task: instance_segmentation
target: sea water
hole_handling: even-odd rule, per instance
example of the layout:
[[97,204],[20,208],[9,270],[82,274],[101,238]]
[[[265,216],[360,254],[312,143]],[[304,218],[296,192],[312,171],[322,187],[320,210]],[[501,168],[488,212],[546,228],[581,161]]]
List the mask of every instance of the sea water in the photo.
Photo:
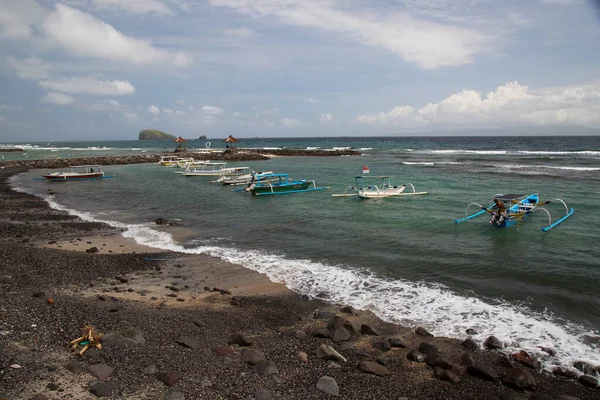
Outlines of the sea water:
[[[464,338],[468,327],[477,330],[479,340],[493,334],[508,345],[508,351],[523,349],[541,358],[546,368],[581,360],[600,365],[600,240],[598,200],[600,193],[600,137],[477,137],[421,138],[384,137],[380,138],[302,138],[241,140],[240,147],[269,148],[329,149],[347,147],[362,151],[362,157],[277,157],[267,161],[233,162],[227,164],[290,174],[291,178],[312,180],[327,190],[289,195],[254,197],[211,182],[215,177],[183,177],[172,169],[150,164],[111,166],[104,169],[115,178],[93,181],[51,183],[35,180],[40,170],[14,177],[13,186],[46,198],[53,207],[63,209],[87,219],[104,221],[126,229],[124,235],[150,246],[190,253],[206,253],[267,274],[273,281],[282,282],[295,291],[370,310],[386,320],[411,326],[422,325],[436,335]],[[503,193],[538,194],[555,220],[566,214],[561,199],[576,210],[573,216],[546,234],[540,229],[549,224],[548,215],[538,211],[516,226],[500,229],[491,226],[486,215],[458,225],[452,221],[465,216],[466,207],[473,202],[489,205],[494,195]],[[395,185],[412,183],[417,191],[427,191],[427,195],[396,198],[361,200],[355,197],[331,197],[332,193],[344,193],[366,165],[372,175],[390,175]],[[77,156],[151,153],[169,150],[173,143],[131,141],[62,143]],[[28,144],[35,158],[51,150],[44,144]],[[177,226],[158,227],[153,222],[158,216],[176,222]],[[555,349],[555,357],[542,352],[540,346]],[[206,148],[205,141],[193,141],[191,147]]]

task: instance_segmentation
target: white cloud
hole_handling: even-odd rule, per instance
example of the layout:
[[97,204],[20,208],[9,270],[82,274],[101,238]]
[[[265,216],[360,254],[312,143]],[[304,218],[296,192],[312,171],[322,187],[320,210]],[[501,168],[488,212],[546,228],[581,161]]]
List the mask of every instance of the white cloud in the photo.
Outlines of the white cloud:
[[125,62],[140,65],[165,63],[183,67],[189,63],[188,57],[183,53],[175,53],[153,46],[149,40],[136,39],[125,35],[117,30],[112,26],[100,20],[89,14],[62,4],[57,4],[55,10],[44,21],[41,27],[50,42],[65,49],[74,55],[119,62]]
[[157,114],[160,113],[160,108],[154,105],[152,105],[148,107],[148,111],[153,114]]
[[254,31],[246,27],[241,27],[239,28],[227,29],[222,33],[226,36],[240,38],[249,38],[255,35]]
[[544,3],[558,4],[562,5],[566,5],[577,4],[581,2],[581,0],[543,0]]
[[122,104],[117,101],[110,99],[103,99],[105,100],[96,101],[90,104],[85,108],[87,109],[97,111],[105,111],[118,110],[122,108]]
[[292,127],[297,125],[300,123],[297,119],[287,118],[283,118],[278,121],[281,123],[281,124],[287,127]]
[[104,81],[91,78],[72,77],[70,78],[66,78],[51,80],[46,80],[39,82],[40,86],[50,90],[74,94],[81,94],[97,96],[114,96],[129,95],[135,93],[135,88],[127,81]]
[[465,89],[458,93],[453,94],[438,103],[430,103],[417,110],[410,105],[398,106],[387,112],[360,115],[355,119],[355,123],[379,126],[418,126],[430,124],[477,125],[540,124],[588,124],[600,122],[600,82],[530,91],[528,87],[515,82],[510,82],[489,93],[483,98],[480,92]]
[[382,48],[399,56],[404,60],[426,69],[467,64],[471,62],[475,54],[488,50],[491,39],[479,30],[467,28],[463,25],[453,25],[434,22],[404,13],[382,13],[378,15],[359,9],[350,10],[350,6],[336,6],[333,1],[310,0],[288,0],[284,1],[264,0],[210,0],[211,5],[227,7],[256,18],[271,17],[287,25],[311,28],[332,32],[352,38],[365,45]]
[[174,113],[174,110],[173,110],[169,108],[163,108],[162,112],[163,111],[166,114],[170,114]]
[[8,65],[16,71],[18,77],[22,79],[32,79],[34,80],[47,78],[49,75],[48,69],[49,69],[48,65],[42,60],[36,57],[30,57],[23,60],[20,60],[13,57],[7,57]]
[[123,113],[124,117],[129,120],[134,121],[138,120],[139,118],[137,114],[135,113],[131,113],[125,112],[127,113]]
[[276,108],[270,108],[262,111],[262,114],[267,115],[275,115],[279,113],[279,110]]
[[320,118],[320,122],[323,124],[327,124],[332,122],[333,120],[333,116],[330,114],[321,114]]
[[224,110],[221,108],[216,106],[206,105],[201,108],[201,109],[203,113],[208,114],[215,115],[224,113]]
[[43,102],[52,104],[63,105],[67,105],[72,104],[75,100],[74,98],[63,93],[54,92],[50,92],[45,96],[42,99]]
[[175,13],[163,1],[155,0],[91,0],[98,10],[111,9],[121,10],[131,14],[138,14],[142,15],[146,14],[163,15],[171,15]]
[[36,2],[32,0],[0,0],[0,39],[27,39],[32,36],[33,32],[32,26],[40,22],[44,17],[47,11],[44,7],[42,7]]
[[307,100],[306,98],[306,102],[311,103],[320,103],[321,101],[321,100],[310,97]]

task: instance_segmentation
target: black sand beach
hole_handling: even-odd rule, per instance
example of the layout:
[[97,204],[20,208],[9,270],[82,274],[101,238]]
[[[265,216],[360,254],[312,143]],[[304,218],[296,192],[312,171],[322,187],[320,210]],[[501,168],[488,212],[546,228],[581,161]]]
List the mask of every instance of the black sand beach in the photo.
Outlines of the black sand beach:
[[[425,331],[384,323],[371,313],[300,296],[262,275],[212,257],[157,252],[122,238],[119,231],[99,223],[90,223],[49,208],[41,199],[11,190],[7,179],[18,170],[0,170],[0,399],[92,399],[102,396],[109,399],[320,399],[336,397],[343,399],[600,399],[595,378],[567,378],[540,371],[536,362],[521,355],[521,362],[497,349],[481,350],[482,344],[487,339],[474,333],[470,342],[430,336]],[[81,336],[82,328],[89,324],[104,335],[101,349],[91,348],[80,357],[68,343]],[[174,259],[157,261],[145,258]]]

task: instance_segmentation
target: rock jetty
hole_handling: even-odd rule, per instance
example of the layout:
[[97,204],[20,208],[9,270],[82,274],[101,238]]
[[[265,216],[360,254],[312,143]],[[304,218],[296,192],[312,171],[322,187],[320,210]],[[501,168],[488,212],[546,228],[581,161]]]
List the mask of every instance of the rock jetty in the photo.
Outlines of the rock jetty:
[[183,152],[167,152],[159,154],[130,155],[122,156],[109,156],[74,158],[66,158],[31,160],[13,160],[0,163],[0,168],[7,169],[23,168],[30,169],[58,169],[76,165],[115,165],[149,163],[154,163],[158,162],[161,156],[170,155],[175,155],[182,158],[186,158],[190,157],[199,160],[226,161],[249,161],[268,160],[272,156],[315,156],[319,157],[330,156],[358,156],[362,153],[351,150],[338,150],[334,151],[314,150],[296,150],[292,149],[284,150],[240,149],[230,149],[220,152],[216,151],[212,152],[200,153],[191,151]]

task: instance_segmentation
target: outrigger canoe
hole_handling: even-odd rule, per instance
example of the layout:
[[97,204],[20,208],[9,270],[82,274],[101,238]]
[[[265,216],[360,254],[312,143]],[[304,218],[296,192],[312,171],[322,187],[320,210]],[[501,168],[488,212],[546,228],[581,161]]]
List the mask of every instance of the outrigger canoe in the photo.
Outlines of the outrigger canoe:
[[[399,186],[392,185],[390,176],[355,176],[355,186],[350,186],[346,187],[345,192],[338,194],[332,194],[333,197],[338,197],[357,196],[362,199],[394,197],[418,195],[428,194],[425,192],[417,192],[413,184],[410,183]],[[370,179],[380,180],[380,184],[368,184],[365,180]],[[412,192],[405,191],[408,185],[412,188]]]
[[271,195],[295,193],[306,192],[327,189],[329,187],[317,187],[315,180],[294,180],[290,179],[288,174],[274,173],[264,173],[262,174],[256,174],[253,176],[254,180],[249,183],[244,189],[240,189],[239,191],[245,191],[257,196],[264,195]]
[[68,171],[50,172],[42,175],[42,177],[50,181],[67,181],[88,180],[95,179],[112,178],[112,175],[105,175],[100,165],[83,165],[79,166],[70,166]]
[[[548,217],[548,225],[540,229],[545,232],[557,226],[575,213],[573,208],[569,209],[563,200],[557,199],[541,202],[537,193],[528,195],[516,194],[501,194],[495,195],[492,199],[493,203],[489,206],[485,207],[476,202],[470,203],[467,207],[464,218],[454,220],[455,223],[464,222],[484,214],[488,214],[496,215],[489,221],[493,225],[500,228],[513,226],[523,220],[534,212],[544,211]],[[553,222],[551,213],[548,209],[542,206],[554,202],[559,202],[564,206],[565,214],[560,218]],[[474,205],[479,207],[481,210],[473,214],[469,214],[469,208]],[[504,206],[504,212],[500,214],[496,205],[496,201],[501,202]]]

